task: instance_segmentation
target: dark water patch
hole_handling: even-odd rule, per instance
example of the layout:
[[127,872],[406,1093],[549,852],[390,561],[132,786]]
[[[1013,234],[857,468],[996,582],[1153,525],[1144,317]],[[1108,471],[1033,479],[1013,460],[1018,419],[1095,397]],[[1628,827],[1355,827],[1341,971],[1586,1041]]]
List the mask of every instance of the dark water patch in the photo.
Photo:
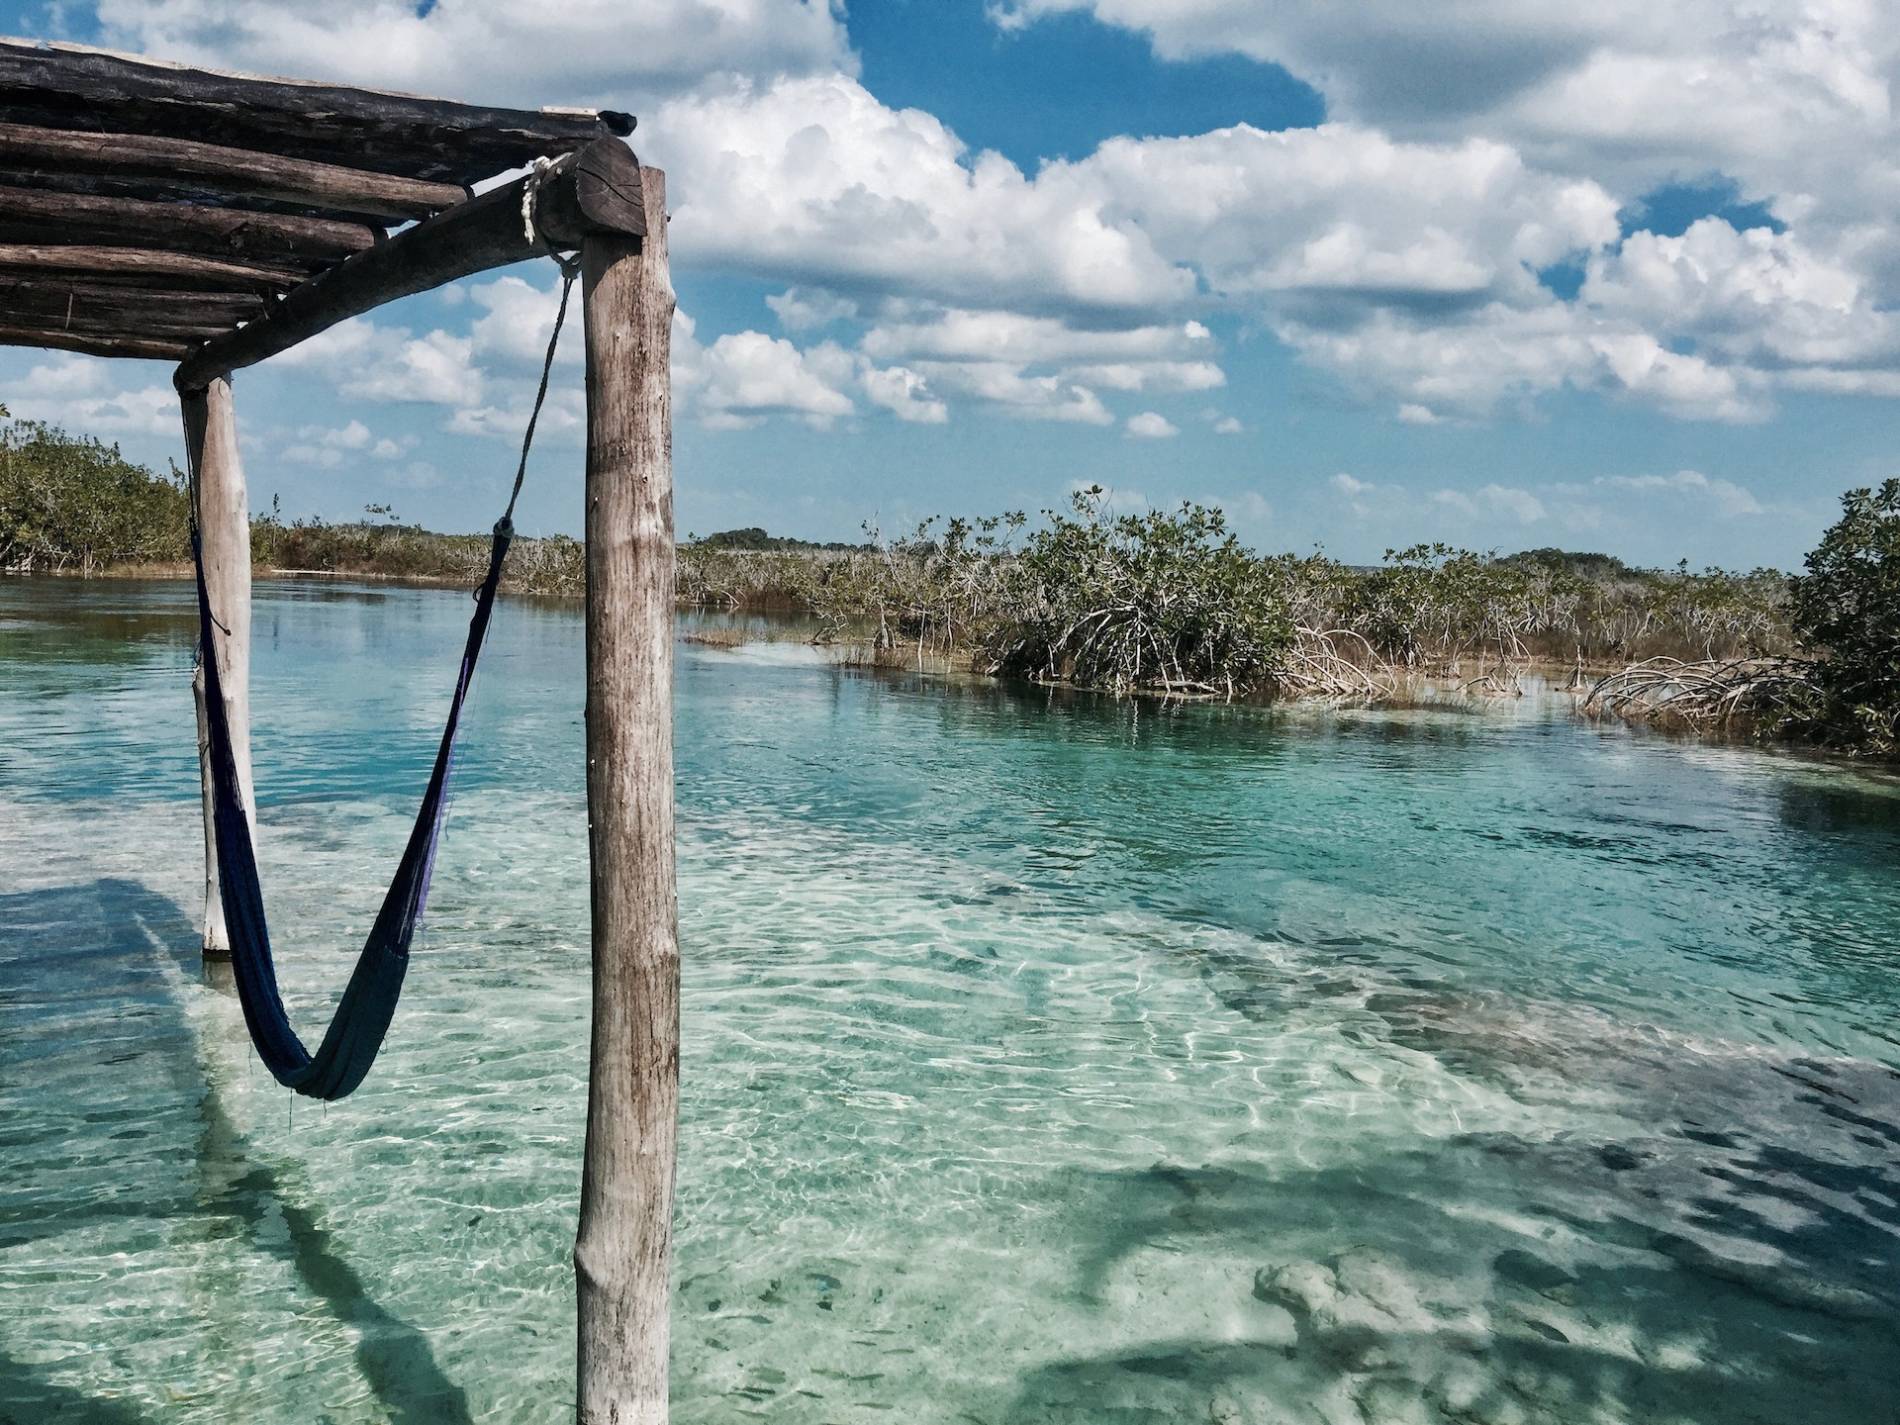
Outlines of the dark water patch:
[[149,1415],[127,1402],[72,1387],[54,1378],[58,1363],[34,1365],[0,1346],[0,1421],[7,1425],[155,1425],[157,1417]]

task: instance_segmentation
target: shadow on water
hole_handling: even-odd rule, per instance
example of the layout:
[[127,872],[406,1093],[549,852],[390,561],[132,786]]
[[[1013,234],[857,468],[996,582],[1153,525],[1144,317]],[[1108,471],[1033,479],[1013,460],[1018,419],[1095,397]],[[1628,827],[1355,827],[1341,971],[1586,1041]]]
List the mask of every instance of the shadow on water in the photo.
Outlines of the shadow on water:
[[[193,1105],[199,1120],[195,1191],[177,1201],[63,1202],[39,1211],[31,1236],[52,1236],[84,1225],[105,1211],[129,1215],[185,1215],[206,1240],[237,1240],[288,1262],[302,1284],[357,1335],[355,1362],[371,1392],[394,1425],[472,1425],[467,1393],[444,1375],[422,1330],[375,1302],[342,1251],[339,1233],[323,1225],[297,1178],[263,1158],[227,1112],[222,1072],[195,1041],[175,991],[178,975],[204,979],[212,992],[231,993],[228,967],[203,967],[196,951],[197,932],[170,900],[131,880],[102,879],[87,887],[0,896],[0,926],[43,933],[62,927],[102,937],[95,943],[54,956],[43,951],[5,956],[17,972],[23,959],[68,971],[51,977],[52,993],[42,988],[41,1013],[57,998],[85,997],[85,982],[102,983],[102,976],[169,1014],[179,1031],[146,1039],[165,1046],[158,1085]],[[146,1418],[122,1402],[89,1396],[49,1378],[38,1368],[0,1350],[0,1421],[86,1420],[112,1425]],[[214,1284],[206,1334],[229,1334]],[[85,1031],[84,1018],[105,1019],[98,1011],[59,1028]],[[221,1344],[241,1355],[247,1344],[234,1336]],[[59,979],[68,978],[72,996],[59,995]],[[163,974],[163,960],[172,960],[177,974]],[[105,1024],[90,1026],[103,1041]],[[0,940],[0,952],[16,948]]]
[[1854,838],[1857,844],[1873,837],[1873,847],[1900,848],[1900,778],[1875,775],[1859,769],[1853,778],[1786,777],[1777,789],[1776,806],[1781,824],[1825,838]]

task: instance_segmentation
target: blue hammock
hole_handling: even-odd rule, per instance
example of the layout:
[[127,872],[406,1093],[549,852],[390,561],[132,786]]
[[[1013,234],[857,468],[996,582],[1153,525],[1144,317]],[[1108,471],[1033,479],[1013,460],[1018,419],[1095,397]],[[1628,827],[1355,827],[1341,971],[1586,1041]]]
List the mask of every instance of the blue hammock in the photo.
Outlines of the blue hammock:
[[248,1029],[261,1059],[277,1081],[304,1095],[329,1101],[350,1094],[366,1077],[389,1027],[408,966],[409,948],[425,906],[460,718],[488,626],[513,528],[506,515],[495,527],[487,574],[478,591],[455,690],[432,773],[401,860],[326,1035],[313,1056],[291,1026],[277,986],[249,821],[240,799],[234,753],[213,640],[213,623],[199,535],[193,528],[192,545],[196,574],[219,891],[229,937],[234,976]]
[[215,621],[208,594],[198,525],[195,460],[189,469],[194,516],[191,537],[198,600],[216,863],[236,985],[249,1032],[262,1060],[277,1081],[304,1095],[329,1101],[350,1094],[366,1077],[388,1031],[407,970],[410,945],[423,912],[443,816],[457,730],[490,619],[505,558],[513,536],[512,515],[523,484],[527,460],[579,263],[556,256],[563,278],[559,304],[508,505],[494,529],[487,574],[478,590],[454,693],[432,773],[402,857],[331,1024],[313,1056],[291,1027],[276,981],[249,820],[243,808],[213,635]]

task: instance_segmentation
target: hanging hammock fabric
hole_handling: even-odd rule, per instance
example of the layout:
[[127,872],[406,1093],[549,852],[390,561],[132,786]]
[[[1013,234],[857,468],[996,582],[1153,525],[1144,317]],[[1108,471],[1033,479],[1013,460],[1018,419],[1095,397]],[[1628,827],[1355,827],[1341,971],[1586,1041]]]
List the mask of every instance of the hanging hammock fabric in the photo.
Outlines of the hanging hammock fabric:
[[219,888],[238,994],[251,1038],[262,1061],[278,1081],[303,1095],[328,1100],[345,1097],[364,1080],[388,1031],[408,966],[409,950],[426,903],[461,715],[487,632],[506,555],[514,534],[512,515],[524,481],[527,460],[579,262],[558,257],[563,279],[559,305],[508,506],[494,528],[487,573],[477,592],[457,682],[430,779],[398,867],[325,1036],[313,1055],[291,1027],[277,984],[249,818],[243,806],[213,635],[216,622],[208,594],[200,533],[196,523],[196,468],[191,469],[194,518],[191,539],[196,575],[215,848]]
[[[450,710],[425,793],[398,867],[328,1030],[315,1054],[309,1053],[291,1026],[277,986],[250,827],[239,793],[234,753],[216,657],[206,655],[203,663],[219,891],[229,937],[234,976],[249,1032],[262,1061],[279,1082],[310,1098],[339,1099],[355,1089],[369,1071],[390,1024],[408,965],[409,949],[426,902],[461,715],[490,620],[502,569],[513,531],[506,517],[495,528],[486,576],[478,591]],[[212,649],[213,620],[207,592],[200,539],[194,529],[192,539],[199,605],[201,648]]]

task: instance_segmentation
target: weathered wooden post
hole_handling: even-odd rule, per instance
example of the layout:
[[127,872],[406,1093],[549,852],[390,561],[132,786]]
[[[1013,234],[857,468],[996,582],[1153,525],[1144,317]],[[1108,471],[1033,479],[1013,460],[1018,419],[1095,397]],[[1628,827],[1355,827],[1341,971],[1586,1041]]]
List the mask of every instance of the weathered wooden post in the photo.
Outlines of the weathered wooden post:
[[591,864],[593,1020],[585,1159],[575,1257],[578,1293],[578,1416],[583,1425],[653,1425],[667,1420],[671,1234],[678,1110],[679,1002],[672,751],[674,565],[670,430],[669,337],[675,302],[668,270],[663,172],[642,169],[646,237],[588,236],[582,243],[587,405],[586,516],[586,742]]
[[[228,376],[218,376],[202,388],[181,391],[188,455],[197,477],[197,504],[207,587],[214,617],[213,647],[200,656],[217,656],[243,805],[254,818],[254,797],[248,726],[248,680],[251,621],[251,555],[247,492],[239,455],[231,386]],[[212,794],[205,701],[205,683],[202,662],[194,678],[206,848],[206,899],[201,946],[207,958],[228,957],[229,945],[221,902],[212,821]]]

